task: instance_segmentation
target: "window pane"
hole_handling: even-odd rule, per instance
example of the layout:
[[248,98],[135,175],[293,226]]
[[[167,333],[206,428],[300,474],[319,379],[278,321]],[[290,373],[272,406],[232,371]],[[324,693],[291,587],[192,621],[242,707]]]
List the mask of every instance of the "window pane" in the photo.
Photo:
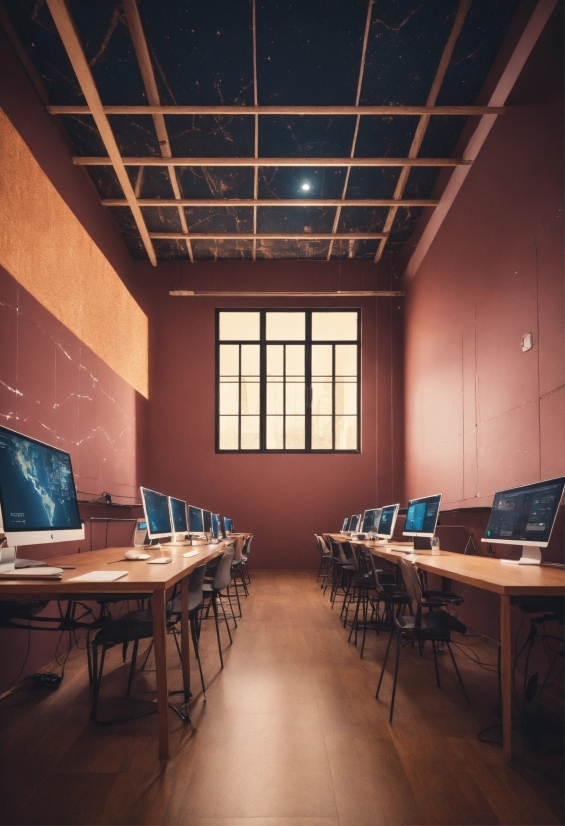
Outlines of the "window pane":
[[332,450],[332,416],[312,416],[312,433],[311,437],[312,443],[312,449],[322,450],[323,449]]
[[357,382],[341,382],[337,381],[335,388],[335,412],[337,415],[342,414],[351,414],[355,415],[357,412]]
[[304,449],[305,445],[305,416],[287,416],[286,421],[286,449]]
[[312,411],[313,415],[320,415],[327,414],[331,415],[332,411],[332,384],[328,382],[312,383]]
[[260,372],[260,345],[241,345],[241,376],[259,376]]
[[260,336],[260,312],[238,312],[219,312],[219,340],[259,340]]
[[219,448],[222,450],[237,450],[239,446],[238,443],[238,416],[221,416],[219,422]]
[[220,363],[219,370],[221,376],[232,375],[239,375],[239,345],[220,345]]
[[256,450],[260,448],[260,421],[259,416],[241,416],[241,449]]
[[305,340],[305,313],[301,312],[266,312],[266,340]]
[[241,383],[241,411],[242,415],[259,415],[260,411],[260,386],[258,381],[247,381],[243,379]]
[[357,417],[353,416],[336,416],[335,433],[335,450],[352,450],[357,449]]
[[335,365],[336,376],[357,376],[357,345],[336,345]]
[[266,422],[266,445],[267,449],[276,450],[281,450],[284,448],[283,439],[283,416],[268,416]]
[[237,415],[239,412],[239,385],[235,382],[230,382],[228,383],[221,383],[219,387],[219,409],[220,415]]
[[301,377],[305,375],[305,349],[304,345],[290,345],[286,347],[286,376],[299,376]]
[[267,415],[278,414],[282,415],[284,411],[283,404],[283,390],[284,386],[282,381],[267,381],[267,397],[266,401],[267,405]]
[[267,345],[267,376],[283,376],[284,345]]
[[347,340],[357,341],[357,322],[358,316],[357,312],[312,312],[312,341]]
[[312,345],[312,376],[332,376],[332,345]]
[[288,382],[286,385],[286,411],[287,415],[300,414],[304,414],[305,410],[305,384],[302,382]]

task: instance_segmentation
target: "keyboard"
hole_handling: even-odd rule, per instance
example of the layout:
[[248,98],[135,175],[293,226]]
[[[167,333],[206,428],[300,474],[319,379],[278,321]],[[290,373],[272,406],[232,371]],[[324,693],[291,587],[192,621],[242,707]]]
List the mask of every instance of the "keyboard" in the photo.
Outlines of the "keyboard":
[[184,558],[188,558],[193,556],[198,555],[199,551],[195,550],[193,550],[182,554]]
[[114,581],[123,577],[130,573],[127,571],[92,571],[90,572],[70,579],[69,581],[96,582],[105,582]]

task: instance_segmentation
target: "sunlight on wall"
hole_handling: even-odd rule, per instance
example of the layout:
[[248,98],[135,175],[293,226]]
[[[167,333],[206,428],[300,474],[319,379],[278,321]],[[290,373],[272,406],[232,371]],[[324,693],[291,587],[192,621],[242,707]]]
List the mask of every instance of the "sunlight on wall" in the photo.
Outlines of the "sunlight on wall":
[[51,183],[6,115],[0,109],[0,264],[32,295],[62,323],[72,331],[109,366],[140,393],[148,398],[148,320],[113,268]]

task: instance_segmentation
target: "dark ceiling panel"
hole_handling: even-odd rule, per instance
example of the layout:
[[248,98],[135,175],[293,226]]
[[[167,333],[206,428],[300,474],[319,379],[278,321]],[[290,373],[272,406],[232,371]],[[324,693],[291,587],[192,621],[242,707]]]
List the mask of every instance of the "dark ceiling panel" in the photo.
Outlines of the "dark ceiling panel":
[[234,167],[178,167],[177,174],[183,198],[200,198],[207,199],[238,198],[253,198],[253,179],[254,173],[252,168]]
[[257,225],[259,233],[331,233],[336,208],[323,208],[311,207],[289,208],[269,207],[264,209],[258,208]]
[[88,115],[83,116],[65,115],[61,119],[69,134],[75,154],[86,156],[105,156],[107,153],[99,133],[92,116]]
[[399,208],[396,213],[390,234],[390,241],[395,242],[404,242],[409,239],[422,213],[422,208]]
[[337,240],[333,242],[332,249],[331,260],[373,260],[379,244],[378,240]]
[[174,196],[169,173],[167,167],[143,167],[143,172],[141,180],[139,184],[139,198],[163,198],[172,199]]
[[123,116],[109,115],[109,121],[121,154],[125,156],[137,157],[150,156],[157,157],[161,154],[154,126],[153,118],[149,116]]
[[303,116],[294,118],[282,117],[260,117],[260,130],[259,153],[261,157],[350,157],[356,117]]
[[338,232],[382,232],[388,212],[388,208],[344,207],[341,211]]
[[185,208],[186,219],[190,232],[203,233],[253,233],[253,208],[237,208],[223,207],[203,208]]
[[395,189],[400,173],[400,168],[396,167],[353,167],[350,172],[346,196],[347,199],[360,198],[388,199],[393,198]]
[[[332,168],[328,167],[265,167],[259,169],[259,177],[258,184],[259,198],[290,199],[304,198],[305,202],[310,198],[341,198],[346,172],[345,167]],[[306,191],[302,190],[305,185],[310,188]]]
[[214,240],[194,240],[192,244],[193,255],[195,260],[219,260],[223,259],[242,260],[252,260],[252,241]]
[[117,177],[113,167],[93,167],[84,167],[93,182],[101,198],[123,198],[123,191]]
[[147,228],[151,232],[182,232],[182,226],[180,220],[178,208],[162,207],[143,207],[141,208]]
[[172,116],[166,118],[166,122],[173,155],[189,157],[197,156],[212,157],[254,157],[254,118],[248,117],[204,116]]
[[320,241],[268,240],[268,241],[257,241],[257,259],[289,259],[293,260],[306,258],[316,260],[326,260],[329,248],[329,241]]
[[292,0],[259,0],[257,7],[257,49],[259,102],[264,105],[271,104],[303,105],[312,104],[350,105],[355,103],[367,9],[367,0]]
[[165,260],[188,259],[189,256],[186,244],[184,241],[154,239],[153,244],[157,258]]

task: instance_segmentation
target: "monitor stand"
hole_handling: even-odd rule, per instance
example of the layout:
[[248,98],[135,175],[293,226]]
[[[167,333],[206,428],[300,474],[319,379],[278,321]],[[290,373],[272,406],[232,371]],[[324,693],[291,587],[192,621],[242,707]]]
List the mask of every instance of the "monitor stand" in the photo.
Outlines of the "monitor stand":
[[541,548],[537,546],[522,546],[522,555],[519,560],[505,559],[501,559],[501,562],[512,564],[533,565],[540,565],[542,560]]
[[167,547],[174,547],[189,546],[190,542],[181,534],[172,537],[171,542],[167,543]]

